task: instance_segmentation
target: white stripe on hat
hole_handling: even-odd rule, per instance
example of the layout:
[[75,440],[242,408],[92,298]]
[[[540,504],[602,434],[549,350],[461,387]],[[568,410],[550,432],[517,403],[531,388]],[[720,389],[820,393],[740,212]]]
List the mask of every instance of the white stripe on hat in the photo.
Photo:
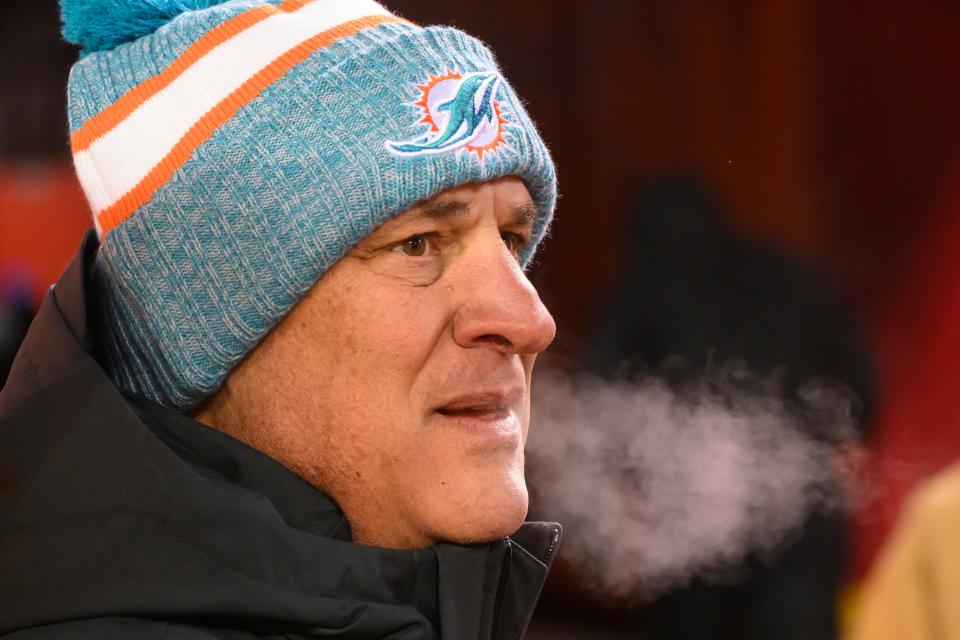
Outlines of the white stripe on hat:
[[134,188],[171,152],[174,147],[202,117],[252,77],[290,50],[313,37],[348,21],[371,16],[391,16],[389,12],[373,0],[313,0],[296,11],[279,13],[262,20],[213,48],[167,86],[146,100],[114,127],[74,156],[77,173],[94,211],[94,216],[115,203]]

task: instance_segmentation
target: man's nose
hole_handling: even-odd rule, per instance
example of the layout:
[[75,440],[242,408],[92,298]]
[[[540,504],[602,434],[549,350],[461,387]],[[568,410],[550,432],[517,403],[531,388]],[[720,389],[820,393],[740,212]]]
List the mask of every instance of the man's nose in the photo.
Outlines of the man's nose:
[[501,242],[497,250],[487,250],[474,255],[460,271],[462,294],[453,321],[453,338],[461,346],[467,348],[486,347],[505,353],[536,354],[546,349],[553,340],[556,332],[555,322],[533,286],[514,258]]

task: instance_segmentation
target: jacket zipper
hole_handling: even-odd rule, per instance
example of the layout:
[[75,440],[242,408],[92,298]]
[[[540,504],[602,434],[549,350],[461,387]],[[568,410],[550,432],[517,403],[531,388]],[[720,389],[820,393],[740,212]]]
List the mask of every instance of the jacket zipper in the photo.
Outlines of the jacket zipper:
[[555,529],[552,531],[550,543],[546,552],[544,560],[544,564],[549,566],[550,561],[559,541],[559,532]]

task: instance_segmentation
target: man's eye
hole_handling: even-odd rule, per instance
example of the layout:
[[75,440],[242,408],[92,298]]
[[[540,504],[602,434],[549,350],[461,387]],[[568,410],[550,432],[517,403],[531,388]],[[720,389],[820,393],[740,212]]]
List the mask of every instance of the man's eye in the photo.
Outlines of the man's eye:
[[415,257],[420,257],[426,254],[429,244],[428,238],[424,235],[418,234],[405,239],[396,246],[395,250],[399,251],[408,256]]
[[518,254],[526,244],[527,239],[515,233],[506,232],[501,233],[501,237],[508,249],[511,253]]

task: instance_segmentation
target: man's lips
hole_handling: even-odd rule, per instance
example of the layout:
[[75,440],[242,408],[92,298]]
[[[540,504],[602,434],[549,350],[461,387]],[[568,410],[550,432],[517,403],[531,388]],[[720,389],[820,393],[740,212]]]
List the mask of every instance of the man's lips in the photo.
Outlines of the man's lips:
[[520,407],[525,394],[525,386],[511,385],[510,386],[494,387],[453,395],[433,410],[432,415],[440,420],[445,427],[453,428],[455,433],[469,434],[470,438],[479,438],[485,443],[482,450],[487,450],[491,447],[515,451],[522,434],[521,412]]
[[485,420],[499,420],[508,417],[518,403],[523,394],[523,390],[506,390],[488,391],[457,396],[434,409],[435,412],[447,417],[480,419]]
[[489,406],[473,406],[461,408],[440,408],[435,411],[441,415],[448,417],[471,418],[485,420],[495,420],[505,418],[510,415],[510,407],[505,405]]
[[522,433],[522,427],[518,408],[525,392],[521,389],[497,390],[459,395],[436,407],[430,414],[444,426],[453,429],[452,433],[464,434],[483,442],[481,450],[488,451],[492,448],[515,451]]

